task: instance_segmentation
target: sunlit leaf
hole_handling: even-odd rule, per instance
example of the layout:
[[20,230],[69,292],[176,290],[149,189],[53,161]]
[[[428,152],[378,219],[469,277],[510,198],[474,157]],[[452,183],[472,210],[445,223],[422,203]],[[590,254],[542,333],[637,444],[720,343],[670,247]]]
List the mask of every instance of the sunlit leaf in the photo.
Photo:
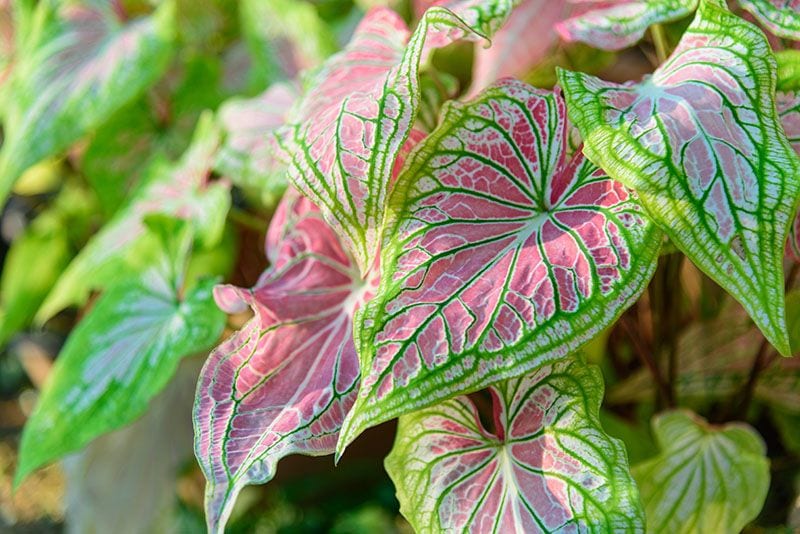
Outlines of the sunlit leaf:
[[782,353],[789,354],[783,303],[783,248],[800,189],[800,161],[785,138],[774,107],[775,63],[763,33],[751,24],[731,14],[720,0],[705,0],[672,56],[650,76],[638,85],[617,85],[586,75],[565,71],[559,72],[571,115],[585,140],[584,153],[613,177],[637,191],[644,205],[674,244],[706,273],[743,304],[770,342]]
[[624,445],[604,433],[598,417],[603,388],[602,376],[597,368],[591,368],[576,359],[544,366],[532,375],[504,382],[490,388],[493,400],[494,429],[485,428],[472,401],[462,396],[400,418],[396,444],[384,463],[395,485],[403,514],[419,533],[456,532],[642,532],[644,520],[637,490],[628,470]]
[[279,83],[272,86],[259,96],[249,99],[237,99],[226,102],[219,111],[219,118],[225,137],[216,160],[215,169],[234,184],[258,194],[265,206],[275,206],[286,188],[286,166],[276,160],[274,152],[274,139],[272,133],[285,123],[286,117],[295,99],[297,90],[294,85],[287,83]]
[[470,103],[447,106],[439,127],[411,154],[390,198],[390,217],[381,262],[384,274],[379,292],[366,309],[359,325],[363,380],[359,398],[343,429],[341,449],[365,428],[456,395],[479,389],[499,380],[516,377],[575,350],[614,321],[642,292],[655,268],[661,234],[643,212],[634,196],[578,153],[571,161],[567,157],[567,122],[563,99],[558,94],[533,88],[521,82],[506,80],[486,90]]
[[199,124],[192,145],[179,162],[173,165],[160,161],[153,165],[129,204],[118,212],[113,219],[92,238],[67,268],[37,314],[37,320],[42,322],[69,305],[84,303],[92,289],[100,289],[124,276],[128,259],[125,255],[145,230],[143,219],[147,214],[162,213],[192,221],[198,239],[207,247],[219,242],[230,203],[229,184],[222,182],[210,182],[208,178],[220,141],[220,135],[210,115],[206,115]]
[[214,279],[207,279],[190,288],[184,287],[183,276],[192,241],[190,229],[183,221],[157,219],[146,236],[156,243],[152,267],[136,279],[113,285],[104,293],[70,335],[56,362],[34,411],[24,427],[16,479],[17,484],[35,469],[81,447],[100,435],[131,422],[146,410],[149,402],[170,380],[182,357],[208,348],[220,336],[226,316],[215,307],[212,295]]
[[796,0],[738,0],[742,7],[754,15],[758,21],[772,33],[781,37],[796,40],[800,40],[800,1]]
[[556,29],[564,40],[581,42],[606,50],[617,50],[631,46],[640,40],[649,26],[681,18],[690,14],[696,9],[699,0],[621,0],[617,1],[597,0],[571,0],[580,7],[582,12],[556,25]]
[[766,497],[770,479],[769,465],[763,440],[751,427],[743,423],[732,423],[721,426],[710,425],[690,411],[673,411],[658,415],[653,420],[653,432],[662,452],[656,457],[633,467],[633,474],[638,484],[647,520],[647,532],[668,534],[739,533],[745,525],[758,515]]
[[452,10],[434,6],[428,10],[412,35],[398,15],[387,9],[374,9],[363,18],[347,48],[328,60],[312,82],[311,88],[300,102],[293,125],[281,133],[281,144],[289,163],[289,176],[293,183],[318,205],[364,273],[370,268],[377,252],[385,202],[393,163],[413,124],[419,107],[419,66],[431,50],[462,38],[476,39],[493,34],[512,10],[513,0],[463,0],[452,4]]
[[13,184],[25,169],[47,157],[61,152],[151,85],[164,71],[172,54],[175,21],[174,4],[166,0],[152,15],[123,23],[119,21],[110,4],[105,2],[66,2],[44,1],[39,3],[24,47],[20,49],[8,90],[4,112],[5,139],[0,157],[0,203],[4,200]]
[[229,312],[241,311],[249,305],[256,315],[239,331],[211,353],[201,375],[195,408],[196,454],[208,481],[206,491],[206,511],[210,532],[222,531],[240,490],[246,485],[264,483],[273,478],[279,459],[290,454],[323,455],[333,453],[343,417],[353,404],[358,385],[359,368],[353,340],[352,323],[354,312],[377,286],[377,275],[365,284],[354,261],[344,252],[336,235],[311,203],[292,189],[287,192],[270,227],[266,248],[272,264],[252,290],[221,285],[216,292],[218,304]]

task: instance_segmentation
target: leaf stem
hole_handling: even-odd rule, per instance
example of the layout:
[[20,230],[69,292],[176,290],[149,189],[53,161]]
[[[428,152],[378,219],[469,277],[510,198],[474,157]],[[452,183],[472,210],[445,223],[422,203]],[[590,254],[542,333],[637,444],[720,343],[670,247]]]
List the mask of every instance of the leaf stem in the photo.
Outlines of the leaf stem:
[[669,388],[662,375],[660,370],[652,356],[652,352],[648,349],[636,330],[630,323],[629,319],[623,315],[620,320],[620,324],[634,346],[634,351],[636,355],[648,369],[656,385],[659,397],[665,399],[669,397]]
[[260,233],[265,233],[267,230],[267,223],[259,218],[250,213],[234,207],[229,210],[229,218],[234,222],[240,225]]
[[674,408],[677,404],[677,394],[676,389],[678,372],[677,349],[677,338],[680,322],[680,293],[681,283],[680,278],[683,255],[679,253],[674,253],[663,256],[659,261],[659,268],[649,288],[654,345],[654,353],[657,357],[657,363],[666,360],[667,367],[666,390],[657,400],[659,405]]
[[653,24],[650,29],[652,40],[655,48],[656,54],[659,64],[663,64],[669,56],[669,47],[664,29],[661,24]]

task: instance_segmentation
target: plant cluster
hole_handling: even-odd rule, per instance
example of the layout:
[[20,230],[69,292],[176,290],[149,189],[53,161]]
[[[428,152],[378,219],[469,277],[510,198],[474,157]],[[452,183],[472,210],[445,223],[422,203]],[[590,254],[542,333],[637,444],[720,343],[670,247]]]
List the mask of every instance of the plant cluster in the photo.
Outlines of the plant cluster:
[[[207,528],[222,533],[243,487],[270,482],[282,457],[292,454],[340,456],[366,430],[399,417],[394,447],[385,462],[405,518],[418,532],[739,532],[760,515],[771,486],[770,456],[760,431],[771,430],[770,454],[790,457],[793,476],[800,472],[800,366],[790,356],[800,348],[800,292],[795,281],[800,263],[800,3],[780,0],[421,0],[361,9],[348,1],[242,0],[238,28],[215,23],[214,2],[91,0],[27,0],[5,4],[4,72],[0,99],[4,136],[0,159],[0,201],[17,202],[44,180],[46,205],[10,249],[2,277],[2,343],[29,324],[52,325],[72,306],[82,309],[23,433],[18,479],[142,415],[187,355],[210,353],[199,376],[194,407],[195,454],[206,479]],[[257,279],[234,274],[249,243],[237,241],[237,227],[260,227],[270,217],[264,245],[266,267]],[[607,81],[595,75],[633,52],[651,61],[650,71]],[[249,312],[252,317],[223,334],[227,320]],[[204,61],[224,51],[233,55],[211,69]],[[786,526],[789,501],[772,498]]]

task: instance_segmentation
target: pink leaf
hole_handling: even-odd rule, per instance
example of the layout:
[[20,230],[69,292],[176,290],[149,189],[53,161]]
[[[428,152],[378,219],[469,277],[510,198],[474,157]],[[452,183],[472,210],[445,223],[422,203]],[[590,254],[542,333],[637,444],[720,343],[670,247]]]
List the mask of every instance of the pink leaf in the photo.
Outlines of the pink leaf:
[[567,123],[564,102],[559,95],[533,88],[521,82],[507,80],[494,85],[469,104],[448,106],[439,127],[412,153],[391,196],[382,263],[384,274],[379,292],[363,313],[361,354],[364,378],[357,403],[345,424],[339,450],[365,428],[454,395],[475,390],[501,379],[514,377],[574,351],[608,325],[642,292],[654,269],[661,235],[645,214],[633,195],[578,153],[567,161]]
[[[800,154],[800,96],[796,93],[782,93],[780,92],[776,94],[776,105],[779,117],[787,137],[794,150]],[[796,214],[789,232],[789,237],[787,242],[786,253],[789,257],[796,261],[800,262],[800,214]]]

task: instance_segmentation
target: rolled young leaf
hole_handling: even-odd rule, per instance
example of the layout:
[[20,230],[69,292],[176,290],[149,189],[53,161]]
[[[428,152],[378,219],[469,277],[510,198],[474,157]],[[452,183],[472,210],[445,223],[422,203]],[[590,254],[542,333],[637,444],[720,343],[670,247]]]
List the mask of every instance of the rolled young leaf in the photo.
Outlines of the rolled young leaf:
[[622,0],[618,1],[596,0],[571,0],[576,4],[583,7],[577,15],[555,25],[556,31],[568,42],[578,41],[605,50],[617,50],[631,46],[640,40],[649,26],[678,19],[688,15],[697,8],[698,0]]
[[339,446],[340,451],[365,428],[462,393],[473,392],[499,380],[517,377],[574,351],[608,326],[642,293],[655,269],[662,236],[631,193],[578,153],[570,160],[567,156],[568,128],[564,102],[560,95],[507,79],[490,88],[469,103],[446,106],[440,125],[409,157],[390,198],[380,290],[364,310],[356,328],[364,342],[359,344],[363,378],[359,397],[344,426]]
[[570,114],[585,140],[584,153],[616,179],[636,190],[649,213],[670,238],[696,265],[740,301],[770,342],[783,354],[789,353],[784,313],[783,247],[800,193],[800,161],[788,143],[775,111],[775,62],[765,36],[758,28],[730,13],[720,0],[705,0],[672,56],[649,77],[637,85],[616,85],[584,74],[559,71]]
[[800,1],[796,0],[738,0],[742,7],[754,15],[758,21],[771,32],[776,35],[782,37],[795,40],[800,40]]
[[760,512],[767,494],[770,478],[769,464],[763,439],[749,426],[743,423],[731,423],[720,427],[708,424],[698,416],[686,410],[661,413],[653,419],[653,432],[661,450],[657,457],[633,467],[633,474],[638,484],[647,519],[647,532],[670,534],[708,533],[736,534]]
[[153,266],[137,279],[114,285],[105,292],[71,334],[60,354],[33,413],[25,425],[20,448],[20,458],[15,480],[16,485],[35,469],[81,447],[102,434],[131,422],[146,410],[149,402],[170,380],[182,357],[208,348],[219,337],[226,317],[215,307],[212,295],[214,279],[205,279],[193,287],[184,287],[183,276],[192,242],[191,230],[184,221],[160,218],[150,223],[152,230],[145,237],[154,241],[154,246],[142,246],[143,250],[154,251]]
[[514,0],[463,0],[453,3],[451,9],[432,7],[426,13],[411,36],[400,16],[387,9],[376,9],[367,13],[344,50],[329,59],[312,81],[311,88],[300,102],[292,125],[281,132],[280,142],[289,164],[289,177],[296,187],[318,205],[326,219],[342,239],[344,247],[356,260],[363,275],[370,269],[377,254],[385,204],[393,164],[413,125],[419,106],[420,92],[418,75],[420,64],[432,49],[445,46],[461,38],[479,39],[490,36],[504,21],[513,7]]
[[17,61],[4,98],[4,129],[6,135],[0,156],[0,205],[17,179],[29,166],[64,150],[150,86],[163,72],[172,56],[175,33],[175,6],[173,0],[165,0],[152,15],[123,23],[118,19],[109,2],[63,2],[50,0],[38,2],[24,47],[17,51]]
[[359,367],[353,339],[352,321],[354,313],[377,287],[377,270],[364,282],[354,261],[343,249],[337,236],[310,201],[289,189],[271,224],[267,242],[267,251],[272,264],[252,290],[221,285],[216,292],[217,300],[224,309],[233,313],[251,307],[256,315],[244,327],[212,352],[201,374],[194,411],[196,455],[206,477],[206,515],[210,532],[222,532],[240,490],[246,485],[264,483],[273,477],[279,460],[289,454],[323,455],[333,453],[341,423],[354,401],[359,381]]
[[602,373],[575,358],[544,366],[531,375],[501,383],[489,389],[493,397],[494,431],[485,428],[478,417],[478,409],[468,397],[458,397],[432,407],[401,417],[394,448],[385,461],[387,471],[395,484],[402,513],[419,533],[494,532],[643,532],[644,519],[636,487],[628,470],[625,449],[623,443],[605,434],[598,418],[603,389]]

